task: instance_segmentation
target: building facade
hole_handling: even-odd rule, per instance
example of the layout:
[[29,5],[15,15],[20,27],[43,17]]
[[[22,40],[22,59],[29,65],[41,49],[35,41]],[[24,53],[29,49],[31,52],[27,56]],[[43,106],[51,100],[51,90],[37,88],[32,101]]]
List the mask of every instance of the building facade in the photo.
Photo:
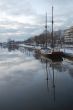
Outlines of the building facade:
[[73,44],[73,27],[70,28],[65,30],[64,33],[64,43],[67,44]]

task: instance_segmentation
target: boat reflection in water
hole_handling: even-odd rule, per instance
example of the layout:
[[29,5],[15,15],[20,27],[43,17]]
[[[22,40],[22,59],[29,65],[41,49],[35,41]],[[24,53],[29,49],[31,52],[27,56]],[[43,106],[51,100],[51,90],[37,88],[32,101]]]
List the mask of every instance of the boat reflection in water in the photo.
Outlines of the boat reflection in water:
[[[55,95],[56,84],[55,84],[55,69],[60,71],[64,69],[62,68],[62,60],[61,61],[56,61],[56,62],[49,59],[47,59],[44,57],[41,58],[41,61],[42,63],[45,63],[45,70],[46,70],[46,84],[47,84],[47,90],[49,94],[50,90],[53,90],[51,91],[52,92],[52,96],[53,96],[53,101],[55,105],[56,96]],[[50,86],[50,83],[51,83],[51,86]],[[51,87],[51,88],[50,88]]]
[[[55,104],[55,85],[54,72],[54,66],[52,64],[52,75],[51,80],[53,92],[53,98]],[[47,85],[47,89],[49,93],[49,80],[50,70],[48,70],[48,63],[46,59],[46,70],[47,78],[46,76]]]

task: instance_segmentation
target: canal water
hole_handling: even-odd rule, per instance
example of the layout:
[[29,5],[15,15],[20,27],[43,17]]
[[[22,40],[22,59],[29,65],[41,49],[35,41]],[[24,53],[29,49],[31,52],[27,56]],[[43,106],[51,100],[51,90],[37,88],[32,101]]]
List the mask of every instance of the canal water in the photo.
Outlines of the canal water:
[[66,59],[62,59],[64,60],[60,62],[53,62],[49,59],[47,59],[41,56],[41,57],[38,55],[33,51],[29,51],[22,48],[19,48],[19,50],[11,50],[0,48],[0,110],[73,110],[73,61],[70,61]]

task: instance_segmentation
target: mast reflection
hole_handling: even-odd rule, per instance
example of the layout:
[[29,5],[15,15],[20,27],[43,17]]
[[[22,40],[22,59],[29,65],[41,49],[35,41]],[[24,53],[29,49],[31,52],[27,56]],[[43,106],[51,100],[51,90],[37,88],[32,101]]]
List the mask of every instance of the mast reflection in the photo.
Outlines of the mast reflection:
[[54,66],[52,64],[52,68],[53,78],[53,93],[54,103],[55,101],[55,78],[54,74],[55,74],[54,70]]
[[48,75],[48,61],[46,59],[46,70],[47,76],[46,74],[47,78],[46,76],[47,85],[47,89],[49,92],[48,80],[49,80]]
[[[48,60],[44,61],[46,62],[46,75],[47,87],[48,93],[50,89],[49,86],[49,75],[52,75],[50,78],[52,86],[53,92],[53,100],[55,104],[55,86],[56,88],[55,83],[55,77],[54,73],[55,75],[53,62],[50,62],[49,64]],[[52,74],[50,74],[50,65],[51,65],[51,66],[52,72],[51,70]],[[50,63],[51,63],[51,64],[50,64]]]

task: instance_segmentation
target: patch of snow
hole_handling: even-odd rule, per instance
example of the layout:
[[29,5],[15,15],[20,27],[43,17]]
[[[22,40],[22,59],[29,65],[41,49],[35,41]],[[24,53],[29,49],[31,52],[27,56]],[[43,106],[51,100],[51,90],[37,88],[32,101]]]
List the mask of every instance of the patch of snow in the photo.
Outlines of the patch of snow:
[[60,51],[70,54],[73,54],[73,49],[66,48],[64,49],[60,49]]

